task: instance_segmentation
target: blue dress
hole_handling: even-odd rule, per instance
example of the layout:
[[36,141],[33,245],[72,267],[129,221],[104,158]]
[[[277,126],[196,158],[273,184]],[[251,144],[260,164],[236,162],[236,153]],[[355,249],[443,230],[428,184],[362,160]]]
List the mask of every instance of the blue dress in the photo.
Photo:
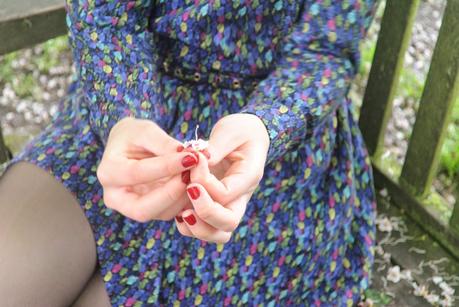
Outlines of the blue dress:
[[[96,238],[98,259],[107,291],[114,306],[179,305],[255,305],[272,306],[303,305],[308,306],[355,305],[368,285],[373,261],[375,233],[375,201],[371,165],[347,94],[359,63],[359,44],[369,26],[375,7],[373,0],[318,1],[266,0],[155,0],[67,0],[67,20],[76,69],[76,77],[53,122],[22,151],[13,161],[29,161],[50,172],[79,200]],[[238,112],[256,114],[266,126],[271,141],[263,179],[249,202],[244,218],[227,244],[213,244],[182,236],[171,221],[137,222],[105,207],[96,173],[111,127],[124,116],[152,119],[172,136],[181,141],[193,139],[195,126],[199,123],[199,135],[206,137],[215,123],[223,116]]]

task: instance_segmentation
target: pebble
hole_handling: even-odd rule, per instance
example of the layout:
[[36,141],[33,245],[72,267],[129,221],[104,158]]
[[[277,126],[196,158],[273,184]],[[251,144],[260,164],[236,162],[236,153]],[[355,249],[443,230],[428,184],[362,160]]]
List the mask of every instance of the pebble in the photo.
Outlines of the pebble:
[[[13,134],[19,136],[25,140],[29,139],[35,135],[49,124],[50,120],[57,110],[57,103],[61,98],[65,96],[68,86],[71,82],[73,69],[72,64],[72,57],[70,51],[68,50],[59,55],[59,66],[49,68],[49,73],[40,70],[34,59],[43,55],[44,49],[40,44],[31,48],[18,51],[19,58],[12,61],[11,65],[15,73],[10,82],[0,83],[0,121],[4,135],[7,137]],[[24,96],[20,96],[14,89],[21,86],[23,81],[26,76],[31,76],[37,86],[33,88]],[[0,64],[2,61],[2,57],[0,57]]]

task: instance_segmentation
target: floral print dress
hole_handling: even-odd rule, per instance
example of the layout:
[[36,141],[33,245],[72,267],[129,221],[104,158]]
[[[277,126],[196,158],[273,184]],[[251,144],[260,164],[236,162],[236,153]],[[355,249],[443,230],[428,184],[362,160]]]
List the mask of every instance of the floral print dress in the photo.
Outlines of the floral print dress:
[[[67,21],[76,70],[75,79],[52,124],[31,142],[13,162],[27,160],[52,173],[79,200],[95,235],[100,269],[113,306],[199,305],[210,306],[247,305],[270,306],[302,305],[306,306],[355,305],[368,285],[373,260],[375,204],[371,165],[347,94],[359,63],[359,43],[364,36],[372,18],[375,4],[370,0],[317,1],[267,0],[130,0],[67,0]],[[271,141],[263,179],[249,202],[244,218],[227,244],[213,244],[180,235],[173,221],[136,222],[105,207],[96,173],[111,127],[124,116],[152,119],[172,136],[182,141],[194,138],[195,125],[199,124],[199,135],[205,138],[218,120],[225,115],[238,112],[256,114],[266,126]]]

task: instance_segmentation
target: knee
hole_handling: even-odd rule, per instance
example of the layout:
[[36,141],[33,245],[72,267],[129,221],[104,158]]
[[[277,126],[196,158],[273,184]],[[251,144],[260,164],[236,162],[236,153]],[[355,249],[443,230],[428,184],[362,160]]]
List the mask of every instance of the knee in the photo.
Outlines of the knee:
[[48,306],[69,305],[79,293],[91,276],[96,266],[96,249],[93,234],[86,218],[78,203],[68,191],[51,176],[44,171],[28,163],[19,163],[9,168],[0,181],[0,297],[7,298],[7,306]]

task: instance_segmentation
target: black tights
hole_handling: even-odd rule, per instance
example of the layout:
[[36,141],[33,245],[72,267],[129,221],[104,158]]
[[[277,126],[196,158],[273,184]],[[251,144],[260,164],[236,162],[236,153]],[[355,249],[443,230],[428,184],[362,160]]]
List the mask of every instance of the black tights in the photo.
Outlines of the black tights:
[[9,307],[38,306],[85,306],[104,307],[110,305],[97,265],[95,240],[89,224],[81,208],[74,197],[56,180],[46,172],[29,163],[22,162],[14,165],[0,178],[0,296],[1,306]]

